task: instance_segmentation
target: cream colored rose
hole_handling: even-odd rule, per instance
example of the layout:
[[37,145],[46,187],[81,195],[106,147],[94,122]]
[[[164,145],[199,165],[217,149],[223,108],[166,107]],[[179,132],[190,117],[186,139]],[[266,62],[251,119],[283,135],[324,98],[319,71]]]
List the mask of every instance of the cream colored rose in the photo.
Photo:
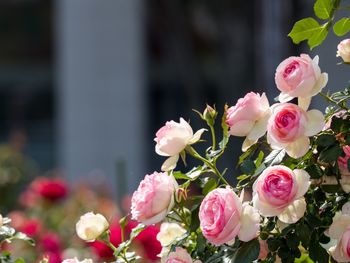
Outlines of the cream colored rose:
[[106,219],[103,215],[99,214],[94,214],[93,212],[89,212],[80,217],[80,220],[77,222],[76,227],[76,231],[78,236],[83,240],[90,242],[92,242],[108,229],[109,225],[108,221]]
[[341,41],[337,47],[337,57],[341,57],[345,63],[350,63],[350,39],[346,39],[342,41]]
[[157,239],[161,244],[164,248],[164,246],[168,246],[178,238],[182,236],[186,233],[186,230],[178,224],[177,223],[173,223],[163,222],[161,226],[160,231],[157,235]]
[[85,259],[81,261],[80,261],[76,258],[72,258],[74,259],[66,259],[63,261],[61,262],[64,263],[93,263],[93,260],[91,259]]

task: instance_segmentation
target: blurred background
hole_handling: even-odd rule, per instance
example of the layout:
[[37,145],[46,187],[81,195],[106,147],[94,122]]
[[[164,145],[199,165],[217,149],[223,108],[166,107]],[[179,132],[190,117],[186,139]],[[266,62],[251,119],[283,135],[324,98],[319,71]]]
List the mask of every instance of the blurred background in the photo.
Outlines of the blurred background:
[[[1,0],[0,5],[0,105],[0,185],[6,185],[3,190],[12,191],[7,183],[21,181],[24,185],[38,175],[60,174],[73,184],[84,181],[97,185],[106,185],[104,190],[116,198],[134,190],[145,174],[158,170],[164,159],[154,153],[154,133],[168,120],[178,120],[182,115],[197,130],[203,126],[192,109],[203,110],[206,103],[213,104],[221,111],[225,103],[232,105],[248,91],[267,92],[271,102],[277,93],[274,82],[274,73],[277,66],[286,57],[304,52],[320,55],[321,70],[329,73],[330,79],[326,89],[334,90],[341,89],[346,85],[347,77],[340,67],[335,66],[338,61],[335,56],[338,39],[331,35],[323,46],[316,48],[311,52],[303,45],[295,46],[287,36],[295,20],[312,15],[313,1],[297,0],[208,1],[112,0]],[[233,167],[241,142],[237,139],[237,143],[232,143],[223,166]],[[316,100],[314,107],[323,108],[322,102]]]

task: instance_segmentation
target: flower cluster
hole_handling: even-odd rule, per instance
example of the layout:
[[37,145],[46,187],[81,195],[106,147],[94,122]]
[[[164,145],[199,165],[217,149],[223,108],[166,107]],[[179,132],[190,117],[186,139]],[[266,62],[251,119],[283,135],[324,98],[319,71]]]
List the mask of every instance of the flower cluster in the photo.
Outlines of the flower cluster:
[[[159,129],[154,140],[156,153],[167,158],[158,172],[146,175],[131,198],[131,218],[140,223],[129,232],[129,238],[116,247],[109,242],[108,222],[102,215],[90,213],[83,215],[77,225],[77,233],[80,238],[89,242],[97,240],[111,246],[117,262],[131,262],[139,257],[129,250],[136,236],[149,227],[160,224],[160,230],[156,236],[162,248],[158,255],[162,262],[170,263],[217,262],[250,262],[254,261],[275,262],[292,262],[296,259],[327,263],[330,257],[339,262],[350,262],[350,256],[350,185],[350,111],[347,106],[347,101],[350,97],[350,89],[326,95],[322,91],[328,82],[328,74],[321,71],[318,56],[313,58],[303,53],[298,57],[290,57],[281,62],[276,69],[275,82],[280,94],[275,103],[270,103],[265,93],[248,93],[233,106],[225,105],[221,121],[221,139],[219,143],[216,126],[218,113],[215,107],[207,106],[203,113],[197,112],[207,126],[194,133],[188,121],[183,118],[178,122],[171,120]],[[239,140],[234,137],[245,137],[241,147],[243,152],[239,158],[237,167],[243,173],[237,176],[237,170],[221,170],[216,163],[228,147],[230,140]],[[312,98],[319,94],[330,103],[325,114],[316,109],[310,109]],[[202,141],[210,130],[211,145],[203,154],[196,150],[196,144]],[[338,54],[346,63],[347,40],[338,45]],[[186,160],[191,157],[197,161],[197,165],[188,170]],[[180,157],[185,166],[186,172],[176,169]],[[127,229],[127,217],[120,221],[121,232]]]

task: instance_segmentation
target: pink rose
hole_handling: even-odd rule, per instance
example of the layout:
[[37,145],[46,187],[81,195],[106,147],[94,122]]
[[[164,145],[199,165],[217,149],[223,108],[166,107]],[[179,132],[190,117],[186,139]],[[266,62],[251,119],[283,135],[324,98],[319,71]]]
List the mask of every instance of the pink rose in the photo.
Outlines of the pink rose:
[[233,242],[237,236],[242,241],[246,242],[253,239],[258,235],[259,227],[260,217],[256,210],[247,203],[242,204],[240,198],[229,188],[217,188],[209,193],[203,200],[200,207],[199,216],[201,230],[205,238],[211,243],[218,246],[227,243]]
[[309,150],[309,140],[308,136],[313,136],[322,130],[324,126],[324,116],[320,111],[316,110],[305,111],[300,107],[294,104],[288,103],[280,103],[272,106],[272,113],[267,125],[267,140],[273,149],[285,149],[289,156],[296,158],[302,157]]
[[259,254],[258,259],[263,260],[268,256],[269,251],[267,242],[264,240],[259,239],[260,250]]
[[179,158],[179,154],[184,150],[186,146],[196,143],[200,138],[205,129],[199,129],[194,135],[192,129],[190,125],[182,118],[180,118],[180,122],[178,123],[174,121],[169,121],[161,128],[157,131],[155,140],[156,144],[155,149],[156,153],[162,156],[167,156],[171,157],[167,159],[162,166],[162,171],[168,171],[174,169]]
[[235,106],[231,107],[227,110],[226,124],[230,127],[229,133],[234,136],[246,136],[246,140],[243,144],[243,150],[245,150],[251,145],[256,142],[259,138],[265,134],[266,130],[266,125],[268,117],[269,109],[269,102],[264,92],[261,96],[257,93],[250,92],[243,97],[245,98],[240,98],[237,102]]
[[350,157],[350,146],[347,145],[343,147],[343,151],[345,154],[345,156],[343,157],[339,157],[338,160],[338,164],[341,175],[348,176],[350,176],[350,170],[349,172],[347,163]]
[[333,222],[329,229],[329,236],[334,242],[331,241],[331,243],[335,243],[336,245],[329,248],[329,251],[333,258],[338,262],[350,262],[350,215],[346,214],[342,214],[341,212],[338,212],[333,219]]
[[340,183],[343,189],[346,193],[349,193],[350,191],[350,170],[349,172],[347,163],[350,157],[350,146],[346,145],[347,146],[343,146],[343,151],[345,154],[345,156],[343,157],[339,157],[338,160],[338,164],[340,172],[342,176],[340,180]]
[[306,203],[303,196],[307,191],[310,184],[309,175],[306,171],[298,169],[293,171],[285,166],[280,165],[268,167],[263,172],[254,183],[253,188],[253,205],[259,212],[262,216],[269,217],[278,216],[279,220],[285,223],[295,223],[304,215],[306,208]]
[[162,262],[167,263],[201,263],[201,261],[199,260],[193,261],[191,257],[186,250],[180,247],[176,247],[175,252],[171,252],[164,260],[164,262],[162,259]]
[[341,57],[345,63],[350,63],[350,39],[345,39],[338,44],[337,49],[337,57]]
[[132,218],[146,225],[149,225],[157,223],[161,221],[165,218],[167,214],[172,208],[174,204],[174,193],[178,185],[174,178],[170,174],[170,176],[165,173],[159,173],[155,172],[150,175],[146,175],[144,179],[141,182],[137,190],[133,194],[131,202],[131,210]]
[[[328,73],[321,73],[318,63],[319,59],[316,55],[313,60],[309,56],[302,53],[300,57],[289,57],[279,64],[276,70],[275,76],[275,80],[277,87],[281,92],[279,98],[280,102],[286,102],[296,97],[300,97],[303,99],[310,98],[320,92],[326,85],[328,81]],[[308,105],[310,102],[308,100]]]

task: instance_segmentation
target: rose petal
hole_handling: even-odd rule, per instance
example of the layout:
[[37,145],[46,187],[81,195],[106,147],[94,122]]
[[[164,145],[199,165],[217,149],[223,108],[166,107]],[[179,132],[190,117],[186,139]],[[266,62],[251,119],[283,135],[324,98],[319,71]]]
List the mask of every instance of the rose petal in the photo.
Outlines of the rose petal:
[[253,196],[253,206],[258,210],[260,214],[266,217],[276,216],[281,213],[284,209],[283,208],[279,208],[268,205],[268,204],[261,201],[256,194],[256,195]]
[[350,261],[350,258],[346,255],[344,254],[342,250],[341,243],[339,242],[335,247],[331,247],[329,250],[330,253],[335,260],[340,263],[345,263]]
[[315,85],[314,86],[312,90],[311,96],[315,96],[317,94],[327,85],[328,81],[328,74],[326,73],[322,73],[319,78]]
[[309,144],[310,142],[308,137],[304,136],[301,137],[292,143],[288,144],[286,147],[286,151],[289,156],[293,158],[299,158],[305,155],[307,152],[309,148]]
[[270,112],[268,110],[262,118],[261,118],[256,122],[247,136],[248,139],[252,141],[256,141],[257,140],[265,134],[267,129],[267,124],[270,116]]
[[307,117],[308,121],[307,120],[307,125],[305,133],[306,136],[312,136],[316,134],[322,130],[325,124],[325,122],[323,114],[318,110],[311,110],[307,112],[306,113]]
[[167,172],[165,171],[169,171],[175,169],[177,162],[179,158],[179,155],[176,155],[172,156],[165,160],[166,161],[162,164],[161,169],[161,170]]
[[287,102],[293,99],[295,97],[290,96],[289,94],[283,93],[281,92],[278,98],[278,100],[282,103]]
[[300,169],[296,169],[292,171],[295,175],[296,181],[298,185],[298,191],[295,198],[303,197],[308,190],[310,185],[310,175],[304,170]]
[[307,111],[308,108],[311,102],[311,97],[298,97],[298,106],[302,108],[303,110]]
[[231,135],[236,136],[246,136],[252,129],[255,123],[255,122],[247,120],[244,120],[237,122],[232,125],[231,126],[229,132]]
[[283,222],[286,223],[290,224],[295,223],[301,218],[302,218],[306,210],[306,203],[304,198],[301,198],[296,200],[291,204],[279,215],[278,214],[278,219]]
[[241,226],[240,230],[238,234],[239,239],[244,242],[247,242],[257,237],[260,227],[260,216],[256,209],[255,209],[247,203],[244,203],[243,206],[240,223],[241,221]]
[[242,146],[242,151],[244,152],[248,150],[251,146],[257,142],[257,140],[249,140],[246,136],[246,138],[243,143]]
[[203,133],[203,132],[207,131],[207,129],[203,129],[205,128],[198,130],[189,141],[189,144],[193,144],[200,140],[200,138]]
[[350,215],[346,215],[336,214],[337,215],[333,218],[333,222],[329,229],[329,237],[333,238],[334,239],[340,239],[348,226],[350,225]]

